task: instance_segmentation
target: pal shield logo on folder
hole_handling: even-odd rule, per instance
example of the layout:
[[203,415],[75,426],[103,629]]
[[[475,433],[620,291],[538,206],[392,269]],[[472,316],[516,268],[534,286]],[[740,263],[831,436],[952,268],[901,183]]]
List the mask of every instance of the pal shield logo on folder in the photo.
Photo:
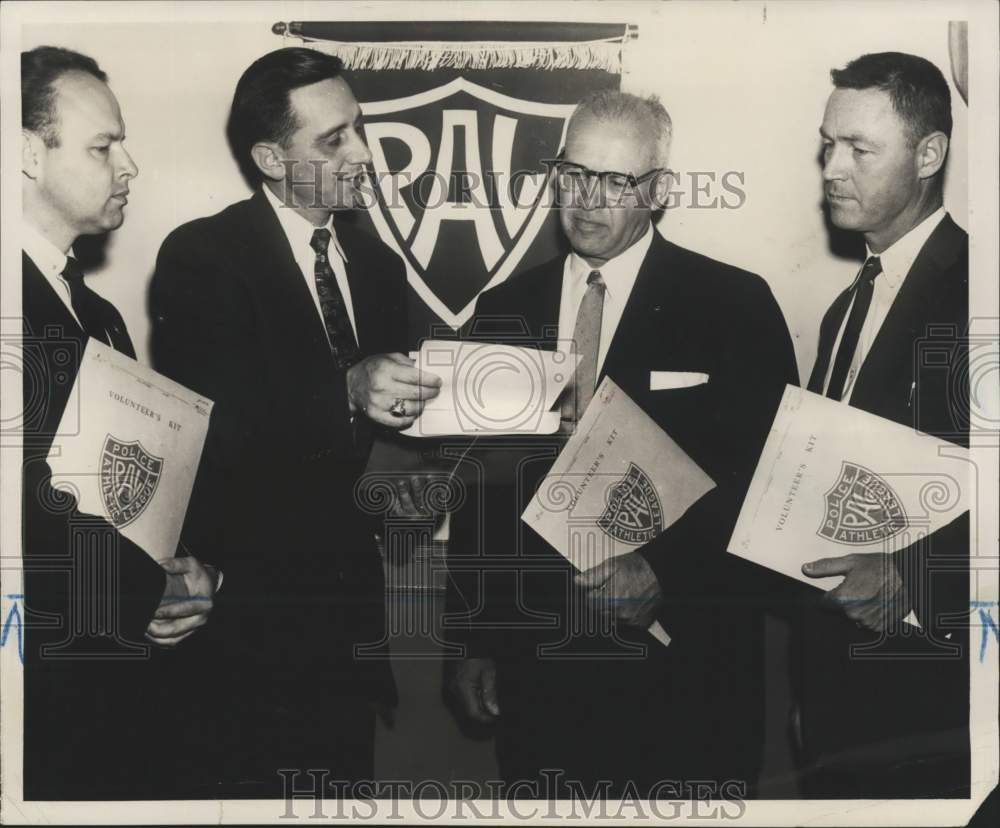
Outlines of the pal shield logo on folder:
[[610,489],[608,506],[597,521],[597,525],[612,538],[629,544],[642,545],[650,541],[663,531],[663,513],[658,495],[651,479],[639,466],[632,461],[624,478]]
[[879,540],[890,538],[906,528],[908,522],[899,499],[890,486],[875,473],[855,463],[844,461],[837,482],[826,494],[826,513],[818,532],[820,536],[835,542],[848,545],[867,545]]
[[137,441],[125,442],[108,433],[103,447],[100,465],[100,483],[103,500],[111,523],[117,528],[123,527],[138,518],[152,499],[157,487],[163,467],[163,458],[152,455]]

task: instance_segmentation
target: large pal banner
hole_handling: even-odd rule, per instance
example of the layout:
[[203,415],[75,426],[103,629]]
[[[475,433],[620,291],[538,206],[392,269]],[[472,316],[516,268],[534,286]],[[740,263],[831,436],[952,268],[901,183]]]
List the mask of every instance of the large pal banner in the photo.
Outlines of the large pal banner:
[[553,257],[563,248],[547,175],[564,142],[567,121],[577,101],[590,91],[619,87],[625,43],[636,31],[628,25],[476,22],[320,23],[277,24],[274,31],[301,38],[308,46],[341,57],[363,111],[366,137],[372,156],[369,196],[357,220],[397,252],[406,263],[410,289],[410,345],[446,326],[457,330],[471,317],[479,294],[515,273]]

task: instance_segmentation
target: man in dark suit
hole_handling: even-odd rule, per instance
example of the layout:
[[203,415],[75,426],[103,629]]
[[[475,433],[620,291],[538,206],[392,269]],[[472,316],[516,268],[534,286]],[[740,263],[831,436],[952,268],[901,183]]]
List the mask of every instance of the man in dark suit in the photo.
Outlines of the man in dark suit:
[[[659,101],[608,91],[586,99],[573,114],[555,174],[561,223],[573,252],[511,279],[480,297],[470,334],[477,338],[553,349],[572,339],[581,358],[571,393],[560,405],[568,424],[576,422],[603,376],[610,377],[711,476],[718,486],[648,545],[578,575],[560,555],[518,519],[564,442],[560,439],[528,438],[495,443],[509,461],[490,459],[482,491],[454,516],[449,563],[452,569],[451,610],[467,618],[451,617],[467,656],[455,665],[449,686],[464,713],[481,722],[496,722],[498,762],[513,795],[547,797],[582,790],[610,795],[688,796],[662,780],[710,782],[716,795],[751,796],[761,760],[763,723],[761,615],[727,602],[727,576],[720,560],[785,382],[797,382],[793,347],[782,315],[767,285],[758,277],[679,247],[661,237],[651,222],[652,209],[668,200],[667,160],[672,122]],[[657,619],[673,639],[666,649],[645,631]]]
[[[943,208],[942,189],[952,124],[949,88],[939,69],[920,57],[899,53],[868,54],[831,73],[835,88],[828,101],[822,126],[825,191],[833,225],[863,234],[868,256],[858,277],[834,302],[821,323],[817,358],[808,389],[949,441],[968,446],[969,415],[967,406],[968,238]],[[797,665],[798,697],[796,728],[804,765],[806,793],[821,797],[936,797],[969,796],[968,512],[922,542],[889,554],[852,554],[815,561],[802,567],[809,577],[844,575],[844,581],[826,596],[827,613],[811,606],[802,617]],[[920,631],[900,622],[912,609],[921,624]]]
[[[74,497],[51,487],[48,453],[65,435],[58,433],[88,338],[93,337],[134,358],[134,350],[123,319],[115,307],[88,287],[71,248],[78,236],[110,232],[121,225],[130,183],[138,171],[124,147],[124,123],[104,73],[91,58],[65,49],[41,47],[21,55],[23,212],[22,239],[23,385],[23,492],[25,605],[28,612],[25,651],[24,794],[27,799],[109,799],[150,796],[165,792],[176,769],[164,774],[176,746],[163,740],[179,710],[173,701],[159,696],[163,671],[172,664],[148,644],[171,648],[207,622],[215,578],[192,556],[157,563],[101,517],[79,513]],[[77,411],[76,422],[89,412]]]
[[360,109],[341,73],[341,61],[311,49],[287,47],[261,57],[244,72],[235,91],[229,125],[234,154],[260,185],[251,198],[174,230],[161,246],[151,287],[154,359],[162,371],[215,401],[212,423],[186,526],[192,535],[219,549],[226,580],[216,600],[217,646],[206,657],[206,682],[216,693],[208,726],[218,727],[219,754],[208,771],[216,796],[283,796],[285,780],[301,789],[307,768],[328,770],[328,780],[355,781],[373,777],[374,703],[394,701],[394,686],[384,650],[384,577],[371,526],[356,504],[355,489],[377,427],[398,429],[411,424],[439,383],[419,375],[406,355],[405,278],[403,263],[382,243],[333,218],[335,209],[354,205],[370,154],[363,138]]

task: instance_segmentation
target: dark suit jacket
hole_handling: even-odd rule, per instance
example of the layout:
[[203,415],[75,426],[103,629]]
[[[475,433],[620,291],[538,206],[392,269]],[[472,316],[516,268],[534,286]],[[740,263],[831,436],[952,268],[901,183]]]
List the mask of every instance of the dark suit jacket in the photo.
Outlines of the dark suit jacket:
[[[913,635],[906,629],[885,639],[860,631],[837,613],[806,611],[797,673],[806,759],[821,766],[861,768],[868,779],[885,772],[914,777],[914,769],[948,761],[960,771],[935,774],[939,791],[916,782],[911,795],[967,796],[953,786],[956,778],[968,785],[968,708],[969,518],[967,513],[919,544],[896,553],[896,564],[926,635]],[[919,252],[860,370],[849,404],[949,441],[968,446],[968,350],[965,338],[968,324],[968,237],[947,215]],[[820,326],[821,344],[836,336],[836,321],[829,312]],[[851,645],[874,645],[866,657],[850,656]],[[809,385],[814,389],[822,381],[815,375]]]
[[[267,722],[296,708],[335,754],[323,717],[347,706],[335,699],[391,698],[394,691],[386,660],[354,658],[353,647],[382,641],[384,578],[369,519],[356,507],[354,488],[365,462],[370,431],[363,416],[351,423],[344,372],[336,369],[323,324],[278,219],[261,191],[250,199],[175,229],[162,244],[151,286],[154,362],[159,370],[216,402],[185,528],[186,536],[211,549],[225,575],[205,646],[207,667],[233,697],[221,700],[245,744],[265,738]],[[400,260],[381,243],[338,220],[336,231],[345,253],[360,346],[363,355],[405,350],[404,268]],[[289,731],[280,747],[291,748],[297,736]]]
[[[120,798],[128,794],[143,795],[142,786],[151,780],[142,749],[158,742],[137,702],[148,699],[154,682],[150,669],[151,650],[143,636],[163,593],[166,578],[162,568],[103,519],[77,512],[75,498],[52,489],[46,460],[73,387],[87,339],[81,327],[26,253],[22,258],[23,366],[23,521],[26,622],[24,792],[28,799]],[[107,327],[125,327],[120,315],[110,302],[102,302]]]
[[[488,469],[485,491],[454,517],[451,557],[454,575],[450,606],[478,608],[474,618],[454,635],[476,654],[499,659],[501,729],[518,730],[516,737],[500,735],[501,761],[514,776],[534,760],[536,767],[581,768],[580,774],[613,772],[620,781],[630,773],[689,774],[685,777],[754,779],[760,759],[763,711],[760,615],[728,600],[725,546],[785,383],[798,382],[792,344],[780,310],[763,279],[671,244],[655,233],[601,370],[635,400],[718,484],[677,523],[641,550],[657,575],[667,602],[659,620],[674,640],[665,650],[643,632],[618,628],[618,637],[648,645],[647,656],[636,659],[606,631],[588,631],[543,656],[538,648],[565,639],[579,608],[579,593],[572,587],[570,566],[518,518],[561,447],[560,441],[541,437],[526,442],[514,473]],[[559,258],[511,279],[480,297],[470,336],[553,349],[557,335],[564,259]],[[650,371],[705,372],[710,381],[695,387],[650,391]],[[599,755],[615,749],[600,735],[630,729],[615,763],[604,766]],[[586,719],[557,729],[566,709]],[[501,572],[495,564],[517,555],[514,572]],[[488,557],[470,579],[460,571],[475,566],[476,557]],[[643,753],[634,769],[625,757]],[[585,754],[594,761],[575,764]]]

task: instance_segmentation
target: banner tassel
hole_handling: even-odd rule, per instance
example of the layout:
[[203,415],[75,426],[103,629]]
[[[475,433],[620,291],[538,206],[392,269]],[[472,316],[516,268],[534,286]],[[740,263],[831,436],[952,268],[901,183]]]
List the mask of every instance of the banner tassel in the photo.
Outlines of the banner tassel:
[[427,71],[447,68],[476,70],[481,69],[516,68],[551,70],[578,70],[595,69],[617,74],[621,73],[622,39],[616,38],[607,40],[563,44],[514,42],[478,42],[459,45],[453,42],[418,43],[414,42],[376,43],[345,42],[322,40],[303,40],[308,47],[339,57],[347,69],[376,71],[413,69]]

